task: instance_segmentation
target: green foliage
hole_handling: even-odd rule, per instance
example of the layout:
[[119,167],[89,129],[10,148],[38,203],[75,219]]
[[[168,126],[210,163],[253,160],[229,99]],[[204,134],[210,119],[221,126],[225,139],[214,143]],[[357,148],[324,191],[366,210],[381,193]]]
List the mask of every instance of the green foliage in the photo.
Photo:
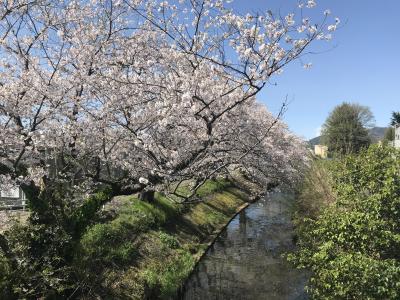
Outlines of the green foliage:
[[392,126],[395,126],[400,125],[400,112],[392,112],[391,123]]
[[8,246],[0,249],[0,299],[60,299],[97,298],[107,299],[146,298],[150,299],[171,298],[191,271],[195,263],[195,255],[206,249],[201,243],[210,238],[209,234],[222,226],[243,202],[244,195],[233,188],[230,182],[215,182],[209,181],[198,191],[207,201],[184,206],[175,203],[158,192],[152,202],[141,201],[134,197],[122,197],[107,209],[101,210],[103,204],[109,200],[112,192],[108,189],[100,189],[98,193],[80,201],[65,201],[70,194],[62,188],[58,189],[41,191],[40,198],[35,199],[31,214],[26,224],[17,224],[4,234],[4,240]]
[[357,153],[362,149],[367,147],[371,142],[367,128],[372,125],[373,117],[371,112],[368,107],[362,106],[355,104],[344,103],[334,108],[323,125],[322,134],[322,142],[328,146],[330,152],[342,155],[345,154]]
[[390,141],[393,141],[395,138],[395,129],[392,127],[388,127],[385,132],[383,140],[384,143],[386,143]]
[[83,257],[81,259],[88,262],[96,267],[103,265],[121,265],[130,261],[137,254],[132,241],[141,233],[160,226],[166,222],[171,217],[176,214],[173,204],[166,202],[165,198],[159,195],[153,203],[143,202],[133,197],[129,204],[124,206],[120,211],[117,218],[109,222],[96,224],[89,229],[82,238],[80,243]]
[[8,260],[8,264],[13,267],[2,279],[1,284],[6,285],[5,289],[10,291],[9,299],[34,299],[42,297],[59,297],[72,288],[75,281],[74,273],[70,265],[74,251],[71,235],[56,223],[52,226],[40,224],[33,224],[29,223],[26,225],[14,225],[11,230],[5,233],[11,253],[16,258],[14,262]]
[[312,286],[311,292],[316,299],[399,299],[400,283],[400,267],[398,261],[389,259],[383,260],[375,259],[357,252],[355,253],[345,253],[331,260],[324,269],[318,269],[311,280]]
[[96,268],[108,266],[115,264],[119,266],[129,262],[136,254],[136,250],[132,242],[132,239],[135,235],[131,232],[138,228],[137,224],[142,219],[126,216],[122,216],[109,223],[103,224],[97,224],[90,228],[86,234],[82,238],[81,243],[81,251],[82,251],[80,260],[95,267]]
[[107,202],[111,200],[112,196],[112,191],[110,187],[105,187],[94,194],[89,196],[80,207],[73,212],[68,223],[73,226],[74,234],[79,238],[85,231],[88,226],[92,224],[93,220],[96,216],[102,206]]
[[333,189],[337,199],[334,205],[329,205],[315,218],[306,218],[298,229],[299,239],[299,250],[288,257],[300,267],[311,268],[312,276],[309,289],[312,296],[316,299],[400,299],[400,178],[399,174],[400,166],[400,152],[388,147],[373,146],[358,155],[349,156],[328,166],[332,177]]
[[10,284],[8,281],[10,278],[11,266],[10,266],[8,261],[4,256],[2,252],[0,252],[0,299],[10,299],[11,297],[11,293],[9,289]]
[[154,202],[152,203],[154,207],[155,207],[164,214],[165,221],[167,221],[176,217],[182,213],[184,209],[184,207],[178,204],[174,203],[169,199],[162,194],[160,193],[156,193]]
[[[220,178],[217,179],[209,180],[207,180],[200,186],[196,192],[196,196],[202,198],[204,198],[214,193],[217,193],[227,188],[233,184],[228,180]],[[183,181],[179,186],[176,191],[179,195],[186,197],[190,196],[192,193],[192,188],[194,187],[195,183],[196,182],[190,181]],[[176,198],[177,201],[181,200],[180,198]]]
[[229,181],[220,179],[221,180],[208,180],[198,189],[197,194],[200,197],[204,197],[211,194],[222,190],[227,187],[231,184]]
[[100,191],[84,200],[82,205],[78,205],[76,201],[66,201],[71,194],[64,186],[48,186],[29,201],[31,212],[26,224],[16,224],[5,233],[4,237],[9,253],[7,260],[8,265],[13,265],[1,280],[0,285],[4,285],[4,289],[10,291],[8,298],[12,299],[64,297],[80,288],[76,281],[82,271],[75,268],[74,263],[78,245],[82,235],[86,229],[97,221],[96,216],[103,203],[110,199],[111,193],[106,189]]
[[303,181],[299,186],[296,192],[296,221],[301,222],[304,216],[314,219],[319,215],[322,209],[323,209],[336,200],[331,187],[332,183],[331,175],[328,170],[331,160],[314,159],[311,163],[309,168],[305,174]]
[[180,245],[178,240],[173,236],[165,232],[161,231],[159,233],[159,237],[162,243],[166,246],[172,249],[178,248],[179,246]]
[[145,280],[147,285],[153,290],[157,290],[161,299],[171,299],[194,267],[195,261],[190,252],[186,250],[180,249],[171,257],[165,262],[157,262],[153,264],[147,269],[144,271],[142,275]]
[[[101,293],[98,289],[102,282],[107,281],[107,273],[116,268],[120,270],[128,268],[134,264],[139,255],[138,245],[136,244],[136,240],[140,234],[147,232],[153,228],[157,228],[163,225],[173,216],[177,214],[177,208],[172,203],[168,203],[165,197],[157,194],[154,201],[151,203],[141,201],[133,197],[120,209],[116,218],[108,222],[96,224],[89,228],[80,241],[80,245],[75,264],[84,271],[81,280],[85,282],[86,289],[89,289]],[[172,244],[178,241],[164,233],[163,237],[166,243]]]

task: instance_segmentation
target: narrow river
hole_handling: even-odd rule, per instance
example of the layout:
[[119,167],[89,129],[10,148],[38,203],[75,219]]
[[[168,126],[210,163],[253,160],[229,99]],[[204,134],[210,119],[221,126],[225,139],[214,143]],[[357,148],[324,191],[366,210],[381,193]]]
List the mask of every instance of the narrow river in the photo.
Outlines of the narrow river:
[[293,227],[291,223],[290,213],[293,205],[293,199],[290,195],[276,192],[270,194],[256,203],[251,205],[234,218],[206,254],[188,281],[182,299],[189,300],[221,300],[226,299],[233,300],[238,299],[242,300],[247,299],[252,300],[261,299],[265,300],[276,299],[307,299],[304,289],[307,278],[307,273],[294,269],[281,255],[294,247],[293,240]]

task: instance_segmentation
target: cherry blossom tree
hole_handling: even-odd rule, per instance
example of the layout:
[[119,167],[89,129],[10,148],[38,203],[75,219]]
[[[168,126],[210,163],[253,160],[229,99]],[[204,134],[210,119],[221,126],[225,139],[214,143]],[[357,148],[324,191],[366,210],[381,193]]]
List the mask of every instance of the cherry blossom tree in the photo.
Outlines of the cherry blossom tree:
[[324,12],[319,23],[314,23],[303,14],[316,5],[312,0],[300,5],[299,18],[292,13],[282,17],[269,11],[264,14],[242,16],[234,12],[224,1],[216,0],[167,1],[107,0],[77,1],[22,0],[2,2],[0,10],[0,175],[2,185],[20,184],[32,203],[47,189],[55,185],[68,186],[72,198],[82,199],[82,193],[90,194],[104,184],[112,188],[110,196],[137,192],[150,193],[158,189],[172,193],[170,185],[194,179],[194,190],[211,177],[241,166],[266,181],[284,173],[287,179],[294,176],[293,159],[302,159],[299,143],[279,119],[280,115],[274,117],[254,100],[257,95],[287,64],[302,57],[313,42],[319,40],[329,40],[339,21],[328,22],[329,11]]
[[[62,290],[76,278],[69,273],[72,255],[86,229],[92,224],[98,209],[115,195],[141,193],[143,199],[150,199],[155,190],[174,195],[174,201],[192,202],[198,188],[210,178],[231,173],[238,169],[243,170],[262,185],[279,182],[292,182],[297,178],[299,167],[305,162],[306,154],[301,141],[291,133],[281,119],[286,106],[275,116],[255,100],[258,94],[288,64],[303,57],[314,42],[329,40],[340,20],[329,21],[329,11],[322,13],[320,22],[313,22],[304,15],[317,4],[311,0],[299,4],[299,14],[275,15],[271,12],[242,15],[234,12],[227,0],[181,0],[172,2],[153,0],[8,0],[0,2],[0,188],[5,189],[19,184],[27,196],[31,212],[27,234],[20,239],[21,246],[6,235],[0,234],[1,255],[16,275],[28,268],[33,276],[22,281],[24,286],[34,287],[32,297],[37,297],[45,288]],[[180,185],[191,182],[190,194],[181,194]],[[54,271],[60,280],[46,276]]]

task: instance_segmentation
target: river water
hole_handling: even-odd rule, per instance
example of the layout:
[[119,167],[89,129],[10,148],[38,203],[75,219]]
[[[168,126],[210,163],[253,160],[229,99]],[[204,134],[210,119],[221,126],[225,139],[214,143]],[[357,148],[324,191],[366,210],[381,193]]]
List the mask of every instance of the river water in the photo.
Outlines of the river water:
[[182,299],[189,300],[217,300],[228,299],[253,300],[260,299],[264,300],[285,299],[295,300],[307,299],[304,289],[307,279],[306,272],[294,269],[281,255],[293,248],[293,228],[290,217],[293,204],[293,197],[289,194],[275,192],[268,195],[256,203],[252,204],[233,219],[203,258],[186,284]]

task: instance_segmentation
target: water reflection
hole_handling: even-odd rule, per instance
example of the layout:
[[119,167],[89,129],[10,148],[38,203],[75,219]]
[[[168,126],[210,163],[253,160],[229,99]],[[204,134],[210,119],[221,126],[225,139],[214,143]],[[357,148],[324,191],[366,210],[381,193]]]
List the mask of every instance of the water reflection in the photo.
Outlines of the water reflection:
[[304,289],[307,276],[304,272],[293,269],[280,255],[293,248],[293,229],[290,219],[290,211],[293,200],[288,194],[274,193],[264,199],[250,206],[232,221],[200,263],[188,282],[182,299],[188,300],[221,299],[280,299],[307,299]]

